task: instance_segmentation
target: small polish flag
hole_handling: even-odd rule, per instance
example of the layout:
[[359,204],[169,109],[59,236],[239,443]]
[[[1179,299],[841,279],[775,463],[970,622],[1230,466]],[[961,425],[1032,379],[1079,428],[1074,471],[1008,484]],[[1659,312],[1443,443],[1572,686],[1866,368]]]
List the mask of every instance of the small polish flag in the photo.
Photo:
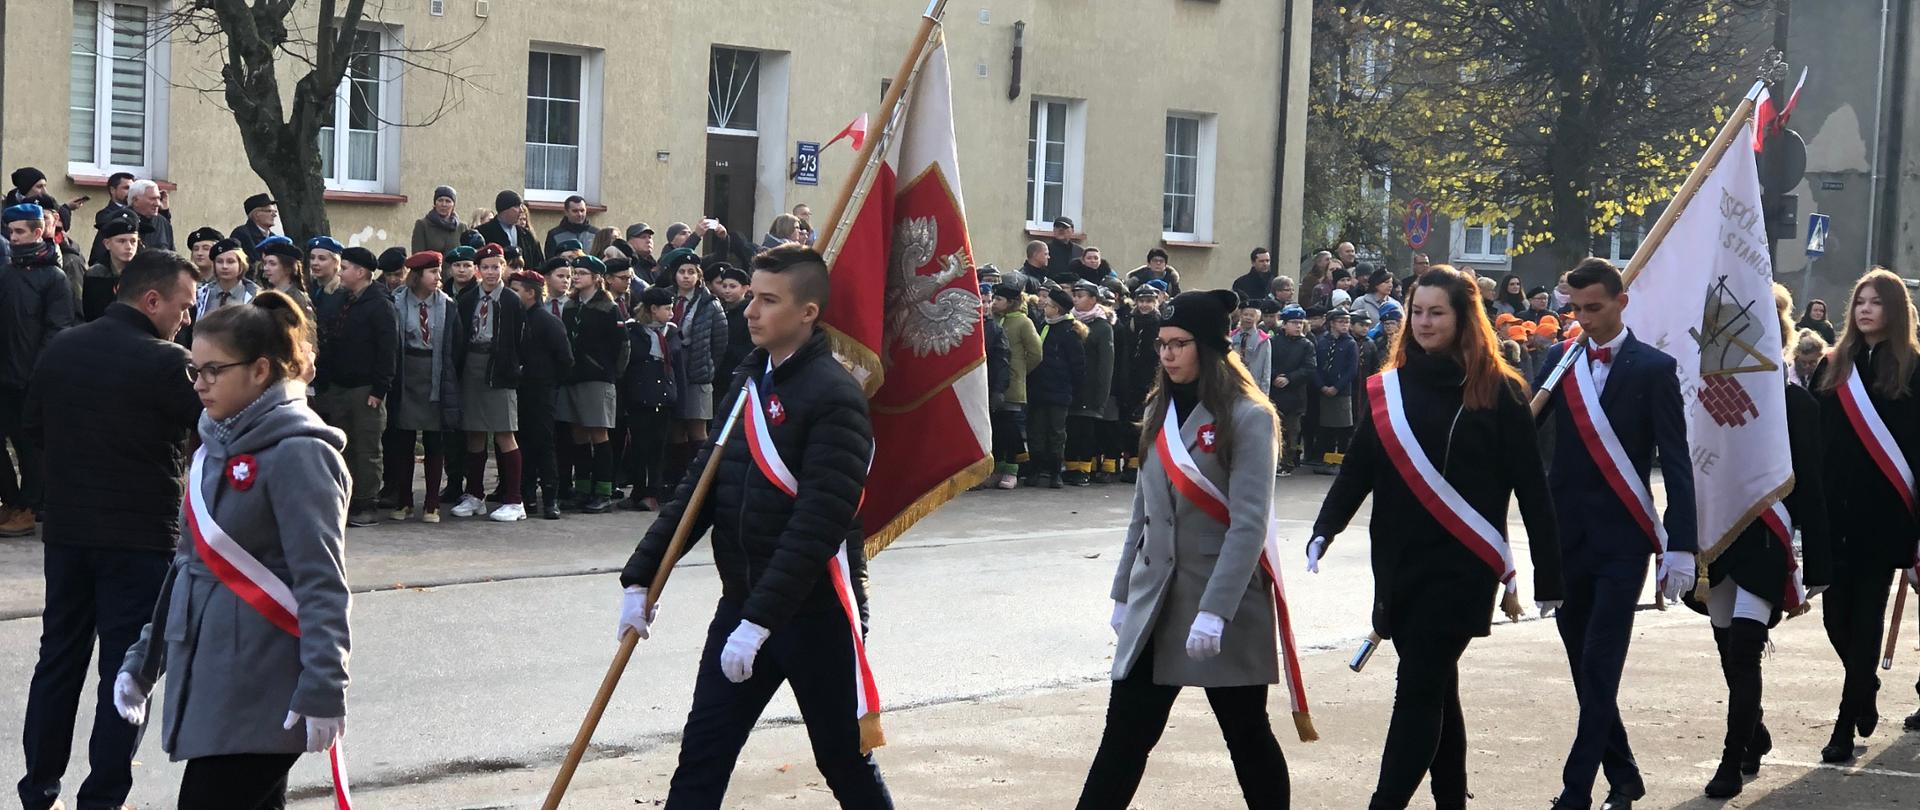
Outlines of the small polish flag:
[[1764,139],[1770,134],[1784,130],[1797,102],[1798,97],[1808,75],[1808,70],[1804,68],[1802,74],[1784,105],[1776,108],[1776,103],[1768,92],[1763,89],[1759,91],[1754,114],[1755,131],[1753,148],[1757,152],[1763,150]]
[[868,117],[867,113],[863,113],[823,146],[822,150],[828,147],[844,138],[851,138],[851,145],[854,150],[858,151],[862,149],[868,132]]

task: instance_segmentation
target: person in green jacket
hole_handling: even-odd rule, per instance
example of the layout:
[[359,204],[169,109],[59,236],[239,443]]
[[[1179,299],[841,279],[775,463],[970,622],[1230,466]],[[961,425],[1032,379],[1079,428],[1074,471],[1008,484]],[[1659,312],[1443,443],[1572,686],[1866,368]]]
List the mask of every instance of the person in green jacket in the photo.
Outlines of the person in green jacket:
[[996,486],[1001,489],[1013,489],[1017,487],[1019,467],[1028,457],[1025,439],[1025,407],[1027,403],[1027,376],[1042,360],[1042,347],[1038,332],[1027,314],[1027,304],[1023,291],[1016,285],[1000,284],[993,289],[991,312],[996,322],[1005,333],[1011,356],[1011,377],[1003,402],[991,415]]

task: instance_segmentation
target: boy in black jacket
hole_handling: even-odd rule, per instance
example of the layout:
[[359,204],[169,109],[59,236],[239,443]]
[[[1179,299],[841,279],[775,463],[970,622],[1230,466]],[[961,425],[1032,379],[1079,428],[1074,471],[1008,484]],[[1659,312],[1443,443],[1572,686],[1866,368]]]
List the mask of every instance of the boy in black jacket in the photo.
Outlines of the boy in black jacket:
[[1287,306],[1280,314],[1282,332],[1273,341],[1271,399],[1282,421],[1282,449],[1278,474],[1283,477],[1291,475],[1301,460],[1304,415],[1307,408],[1309,391],[1315,375],[1316,352],[1313,340],[1306,335],[1308,321],[1305,310],[1297,306]]
[[674,293],[666,287],[651,287],[639,293],[634,322],[628,326],[631,342],[631,359],[622,380],[632,445],[626,456],[632,493],[620,506],[634,511],[657,511],[660,497],[669,495],[672,482],[664,480],[664,458],[668,430],[674,419],[673,409],[678,400],[679,381],[675,378],[672,353],[679,338],[676,325],[672,323]]
[[812,249],[791,243],[756,256],[748,321],[756,348],[739,366],[720,413],[740,412],[717,460],[709,442],[622,571],[624,593],[618,632],[648,636],[647,594],[705,464],[719,463],[711,497],[694,520],[692,538],[711,530],[714,562],[724,588],[703,651],[678,765],[666,800],[669,807],[719,808],[738,755],[759,715],[783,682],[790,683],[811,737],[817,765],[842,808],[891,810],[891,798],[871,754],[864,753],[863,724],[877,722],[876,707],[865,704],[862,640],[848,629],[858,625],[863,558],[857,513],[874,442],[863,388],[832,355],[829,338],[817,323],[828,302],[830,286],[824,261]]

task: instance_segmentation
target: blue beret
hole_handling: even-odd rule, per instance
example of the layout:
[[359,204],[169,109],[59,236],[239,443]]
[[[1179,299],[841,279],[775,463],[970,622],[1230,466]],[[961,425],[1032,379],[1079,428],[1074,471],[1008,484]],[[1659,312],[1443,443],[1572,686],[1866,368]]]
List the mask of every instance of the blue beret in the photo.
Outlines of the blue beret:
[[1289,305],[1281,310],[1280,316],[1282,321],[1301,320],[1306,320],[1309,316],[1307,310],[1295,305]]
[[41,206],[33,203],[23,203],[7,207],[0,213],[0,217],[7,223],[19,221],[36,221],[44,219],[45,211]]
[[268,247],[280,244],[292,244],[292,240],[288,237],[283,235],[275,234],[267,237],[259,241],[256,245],[256,251],[262,250]]
[[344,250],[344,246],[336,240],[329,236],[316,236],[306,242],[306,251],[325,250],[338,255]]

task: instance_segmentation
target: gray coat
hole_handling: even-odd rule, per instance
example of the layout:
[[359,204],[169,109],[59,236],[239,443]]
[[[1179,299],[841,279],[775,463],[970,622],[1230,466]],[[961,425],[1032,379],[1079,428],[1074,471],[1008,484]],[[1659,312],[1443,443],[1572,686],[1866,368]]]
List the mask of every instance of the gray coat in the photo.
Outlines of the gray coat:
[[[343,567],[345,520],[351,483],[341,453],[345,434],[324,424],[305,402],[304,386],[285,382],[270,389],[223,428],[203,414],[198,429],[207,453],[193,493],[204,498],[215,524],[288,585],[298,603],[299,638],[282,631],[217,580],[190,541],[180,543],[154,616],[120,666],[149,688],[166,673],[162,745],[175,761],[232,754],[295,754],[305,752],[306,729],[282,727],[288,711],[314,717],[345,717],[350,597]],[[255,459],[255,482],[243,492],[227,480],[229,458],[250,453]]]
[[718,368],[720,359],[725,354],[729,340],[727,320],[724,311],[704,285],[699,285],[686,305],[684,318],[679,325],[679,345],[675,350],[676,370],[686,384],[697,385],[725,382],[734,370]]
[[[1280,675],[1271,580],[1257,569],[1272,505],[1273,475],[1277,456],[1274,414],[1252,400],[1237,401],[1232,420],[1232,451],[1204,452],[1199,441],[1199,428],[1216,420],[1204,405],[1197,405],[1182,424],[1180,436],[1203,476],[1227,497],[1232,525],[1224,527],[1176,492],[1156,453],[1148,453],[1139,470],[1132,517],[1111,592],[1113,600],[1126,604],[1111,675],[1116,681],[1127,676],[1151,641],[1153,682],[1160,685],[1220,687],[1278,684]],[[1185,642],[1196,615],[1205,610],[1225,619],[1221,654],[1206,661],[1195,661],[1186,654]],[[1224,465],[1222,455],[1230,455],[1231,468]]]

